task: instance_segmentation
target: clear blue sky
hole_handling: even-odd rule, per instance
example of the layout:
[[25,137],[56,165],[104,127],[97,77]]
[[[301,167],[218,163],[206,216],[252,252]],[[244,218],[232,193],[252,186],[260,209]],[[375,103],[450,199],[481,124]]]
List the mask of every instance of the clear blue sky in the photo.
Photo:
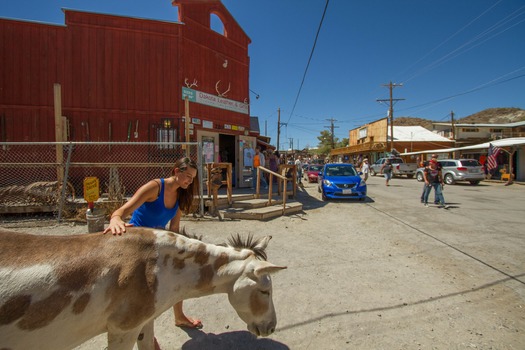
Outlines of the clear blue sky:
[[[278,107],[281,111],[281,149],[289,148],[293,138],[293,148],[316,147],[321,130],[328,129],[330,117],[335,119],[335,136],[340,139],[347,138],[349,130],[386,116],[388,106],[375,100],[389,98],[389,90],[382,85],[391,82],[404,85],[394,89],[394,98],[405,98],[394,105],[394,117],[409,116],[448,122],[452,110],[458,119],[488,108],[505,107],[525,108],[525,0],[369,0],[365,1],[333,0],[329,1],[320,32],[319,27],[327,0],[222,0],[225,6],[252,40],[249,50],[251,59],[250,88],[261,97],[251,99],[251,116],[259,116],[261,133],[272,137],[272,143],[276,144]],[[20,0],[1,3],[0,16],[64,24],[62,8],[66,8],[136,17],[175,21],[175,12],[169,0]],[[302,87],[301,85],[317,33],[318,38]]]

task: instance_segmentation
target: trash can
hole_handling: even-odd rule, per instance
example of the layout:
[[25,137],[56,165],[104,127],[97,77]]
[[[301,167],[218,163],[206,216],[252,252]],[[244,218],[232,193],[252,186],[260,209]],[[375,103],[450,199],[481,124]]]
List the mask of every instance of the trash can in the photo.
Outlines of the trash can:
[[105,216],[105,211],[100,209],[95,209],[92,211],[88,211],[86,214],[87,223],[88,227],[88,231],[89,233],[93,233],[100,232],[104,230]]

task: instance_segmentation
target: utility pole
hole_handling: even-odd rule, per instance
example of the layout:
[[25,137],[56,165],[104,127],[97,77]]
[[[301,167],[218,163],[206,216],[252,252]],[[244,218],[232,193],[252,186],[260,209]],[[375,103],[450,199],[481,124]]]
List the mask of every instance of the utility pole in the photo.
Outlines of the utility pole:
[[277,151],[279,151],[280,143],[280,129],[282,125],[287,125],[287,123],[281,123],[280,120],[280,108],[278,108],[278,120],[277,137]]
[[455,141],[456,137],[455,128],[454,113],[455,112],[451,111],[451,126],[452,140]]
[[277,137],[277,151],[279,151],[280,134],[280,108],[278,108],[278,120]]
[[[394,114],[393,107],[394,103],[398,101],[404,100],[406,99],[394,99],[393,96],[393,89],[394,87],[403,86],[403,84],[396,84],[391,82],[388,84],[383,84],[383,86],[389,87],[390,96],[389,99],[377,99],[376,101],[381,103],[382,102],[389,102],[389,107],[388,116],[390,120],[390,132],[391,136],[390,141],[390,151],[392,151],[394,147],[393,144],[394,135],[393,132],[393,128]],[[387,142],[388,140],[388,127],[387,129]]]
[[334,127],[334,122],[338,121],[330,117],[330,119],[325,119],[330,122],[330,126],[325,126],[325,128],[330,128],[331,136],[331,148],[333,149],[335,148],[334,133],[334,129],[339,127],[335,126]]
[[[455,112],[451,111],[451,125],[452,139],[454,142],[454,148],[455,146],[455,141],[456,137],[455,128],[454,113]],[[453,155],[454,160],[456,157],[456,153],[454,150]]]

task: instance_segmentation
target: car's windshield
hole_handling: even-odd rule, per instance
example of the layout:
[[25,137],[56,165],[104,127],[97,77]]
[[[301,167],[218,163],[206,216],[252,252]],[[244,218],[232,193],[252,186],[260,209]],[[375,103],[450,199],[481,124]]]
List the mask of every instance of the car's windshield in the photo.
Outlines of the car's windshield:
[[308,169],[309,171],[313,171],[317,172],[322,171],[323,166],[321,165],[310,165]]
[[357,174],[355,168],[351,166],[340,165],[334,166],[327,166],[326,169],[326,176],[356,176]]

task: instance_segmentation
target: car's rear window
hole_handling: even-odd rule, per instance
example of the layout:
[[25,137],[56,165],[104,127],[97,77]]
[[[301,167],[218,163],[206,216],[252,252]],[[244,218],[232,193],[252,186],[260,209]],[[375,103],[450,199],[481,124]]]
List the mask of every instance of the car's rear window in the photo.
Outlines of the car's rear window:
[[476,160],[461,160],[461,164],[464,166],[480,166],[479,162]]
[[440,161],[440,163],[441,163],[443,167],[452,167],[456,166],[456,163],[453,161],[447,161],[443,160],[445,161]]

